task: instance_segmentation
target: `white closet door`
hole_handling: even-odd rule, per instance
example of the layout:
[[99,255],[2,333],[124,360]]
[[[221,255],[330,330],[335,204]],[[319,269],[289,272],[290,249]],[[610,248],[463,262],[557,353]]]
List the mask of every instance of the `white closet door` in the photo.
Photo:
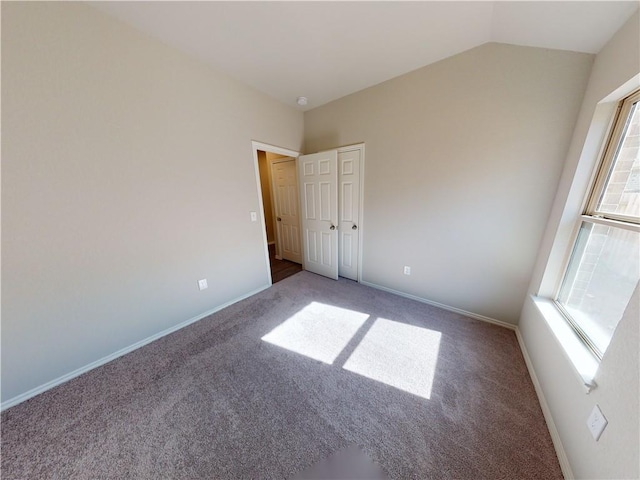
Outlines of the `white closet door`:
[[298,157],[298,168],[301,205],[302,234],[304,245],[304,252],[303,263],[305,270],[338,280],[338,187],[337,150],[332,150]]
[[339,237],[338,258],[339,265],[338,270],[339,276],[358,281],[359,236],[360,232],[359,212],[360,190],[360,149],[338,153],[339,187],[338,197],[339,207],[339,224],[338,233]]

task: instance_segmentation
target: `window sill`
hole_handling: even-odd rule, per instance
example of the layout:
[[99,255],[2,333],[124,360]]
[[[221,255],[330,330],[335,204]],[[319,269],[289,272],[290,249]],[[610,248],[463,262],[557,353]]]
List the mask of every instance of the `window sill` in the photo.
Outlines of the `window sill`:
[[547,323],[567,358],[571,364],[580,382],[588,393],[597,386],[594,379],[599,366],[599,362],[584,343],[580,340],[556,306],[553,301],[547,298],[532,296],[532,300]]

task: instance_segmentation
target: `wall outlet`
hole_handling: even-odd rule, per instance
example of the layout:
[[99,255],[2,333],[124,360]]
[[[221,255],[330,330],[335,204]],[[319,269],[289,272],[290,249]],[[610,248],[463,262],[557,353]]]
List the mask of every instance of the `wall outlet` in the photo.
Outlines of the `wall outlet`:
[[202,280],[198,280],[198,287],[201,291],[208,288],[208,286],[207,279],[200,279]]
[[256,222],[257,220],[257,212],[253,211],[250,212],[250,217],[252,222]]
[[596,440],[597,442],[608,423],[608,422],[600,410],[598,405],[595,405],[593,410],[590,415],[587,421],[587,425],[590,431],[595,440]]
[[411,273],[411,267],[409,266],[404,266],[404,275],[410,275]]

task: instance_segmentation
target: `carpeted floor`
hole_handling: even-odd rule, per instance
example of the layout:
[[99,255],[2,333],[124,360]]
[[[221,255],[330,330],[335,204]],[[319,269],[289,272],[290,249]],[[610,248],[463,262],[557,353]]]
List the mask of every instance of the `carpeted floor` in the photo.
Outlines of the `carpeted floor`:
[[358,458],[384,478],[553,479],[562,477],[542,413],[513,331],[359,285],[347,280],[332,281],[303,271],[254,296],[2,413],[1,470],[3,479],[108,478],[304,478],[304,472],[317,472],[336,458]]

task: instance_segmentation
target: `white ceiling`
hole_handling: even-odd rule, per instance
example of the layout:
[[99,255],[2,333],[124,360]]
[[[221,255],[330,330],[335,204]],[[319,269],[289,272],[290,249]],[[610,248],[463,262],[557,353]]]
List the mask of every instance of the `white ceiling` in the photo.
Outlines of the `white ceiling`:
[[[597,53],[639,6],[637,1],[535,1],[531,2],[509,1],[333,2],[94,2],[90,4],[161,40],[203,60],[218,70],[301,110],[307,110],[485,43],[492,42]],[[307,96],[310,102],[305,108],[295,104],[297,96]]]

